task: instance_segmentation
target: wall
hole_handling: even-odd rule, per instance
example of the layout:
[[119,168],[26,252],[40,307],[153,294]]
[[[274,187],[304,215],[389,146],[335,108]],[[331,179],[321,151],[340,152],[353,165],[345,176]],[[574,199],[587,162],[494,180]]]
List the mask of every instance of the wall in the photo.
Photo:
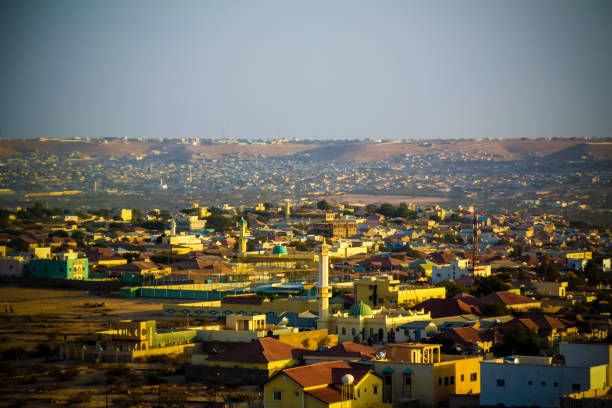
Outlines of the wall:
[[[508,406],[524,406],[559,407],[559,396],[589,389],[593,384],[591,378],[591,368],[541,365],[515,364],[498,363],[489,360],[481,362],[481,405],[493,406],[502,403]],[[605,378],[605,367],[598,373]],[[579,384],[579,390],[573,389],[573,384]],[[498,379],[504,381],[503,385],[496,384]]]
[[[277,375],[264,385],[264,396],[263,400],[265,408],[286,408],[301,407],[305,396],[301,386],[289,377],[281,373],[282,374]],[[281,391],[281,400],[274,400],[274,391]]]
[[24,276],[24,262],[20,260],[16,259],[8,258],[0,258],[0,276],[5,277],[20,277]]
[[320,346],[332,347],[338,345],[338,335],[329,335],[327,329],[322,329],[320,330],[305,331],[301,332],[288,334],[282,334],[278,335],[278,340],[298,348],[307,348],[311,350],[317,350]]
[[565,366],[585,367],[606,364],[607,366],[607,384],[612,386],[612,346],[607,344],[581,344],[561,343],[559,346],[559,353],[565,357]]

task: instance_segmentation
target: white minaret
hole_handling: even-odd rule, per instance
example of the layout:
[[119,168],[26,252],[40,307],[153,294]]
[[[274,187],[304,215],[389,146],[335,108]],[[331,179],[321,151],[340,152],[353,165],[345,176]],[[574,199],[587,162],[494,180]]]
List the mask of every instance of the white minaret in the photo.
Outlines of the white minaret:
[[176,234],[176,223],[174,219],[173,218],[170,224],[170,228],[171,236],[173,236],[173,238]]
[[328,266],[328,255],[330,246],[326,244],[325,239],[319,247],[319,280],[318,284],[319,314],[317,325],[317,329],[327,329],[329,321],[329,299],[331,296],[331,288],[329,287]]

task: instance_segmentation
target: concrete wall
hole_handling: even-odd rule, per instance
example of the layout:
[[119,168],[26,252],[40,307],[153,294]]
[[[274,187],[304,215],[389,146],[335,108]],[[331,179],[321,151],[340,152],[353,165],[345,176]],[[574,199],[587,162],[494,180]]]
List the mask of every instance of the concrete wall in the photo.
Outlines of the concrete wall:
[[612,346],[607,344],[599,344],[561,343],[559,346],[559,353],[565,357],[565,366],[586,367],[607,364],[607,374],[606,378],[608,386],[612,385]]
[[[591,368],[520,364],[508,364],[489,360],[481,362],[481,395],[480,404],[484,406],[495,406],[499,404],[503,404],[508,407],[515,406],[537,406],[545,408],[560,407],[560,396],[590,389],[592,385],[602,384],[602,379],[605,383],[605,366],[592,373]],[[598,380],[590,378],[592,375],[604,377]],[[577,388],[573,388],[575,383]]]

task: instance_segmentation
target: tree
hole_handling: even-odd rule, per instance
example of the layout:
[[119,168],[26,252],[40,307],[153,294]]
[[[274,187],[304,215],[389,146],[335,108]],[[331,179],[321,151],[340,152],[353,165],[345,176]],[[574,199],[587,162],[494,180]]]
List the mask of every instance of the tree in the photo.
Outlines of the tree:
[[459,283],[453,281],[445,280],[447,281],[440,282],[439,285],[445,287],[446,289],[446,295],[447,299],[451,298],[460,293],[468,293],[469,289],[465,286]]
[[492,276],[484,277],[480,278],[472,289],[472,294],[476,296],[484,296],[494,292],[505,291],[510,289],[510,285],[506,284],[500,277],[493,275]]
[[207,218],[206,227],[213,229],[216,231],[227,231],[233,229],[233,219],[224,215],[220,214],[213,214]]
[[546,259],[538,265],[535,269],[537,275],[547,281],[556,281],[560,278],[560,274],[556,266]]
[[540,348],[539,347],[539,338],[537,332],[534,330],[528,329],[521,325],[517,325],[517,326],[506,331],[503,336],[503,343],[500,350],[506,355],[514,354],[527,355],[539,355]]
[[583,274],[588,280],[589,284],[595,284],[600,282],[601,280],[601,272],[599,268],[595,264],[593,260],[591,259],[592,260],[588,260],[584,268]]
[[317,208],[320,210],[325,210],[325,211],[333,209],[333,208],[326,200],[322,200],[318,202],[317,203]]
[[483,305],[479,306],[480,312],[481,310],[482,315],[489,317],[505,316],[511,313],[509,309],[502,303],[496,302],[490,302]]

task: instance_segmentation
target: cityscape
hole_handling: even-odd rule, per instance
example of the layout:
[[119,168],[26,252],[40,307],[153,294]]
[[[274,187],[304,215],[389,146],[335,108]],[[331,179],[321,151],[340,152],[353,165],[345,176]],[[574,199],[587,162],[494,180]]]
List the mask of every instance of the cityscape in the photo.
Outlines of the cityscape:
[[133,0],[123,1],[7,0],[0,2],[0,85],[0,407],[160,408],[165,407],[248,408],[464,408],[489,407],[595,408],[612,407],[612,81],[612,5],[605,0],[505,1],[472,0],[428,2],[384,0],[380,2],[258,0],[253,2]]

